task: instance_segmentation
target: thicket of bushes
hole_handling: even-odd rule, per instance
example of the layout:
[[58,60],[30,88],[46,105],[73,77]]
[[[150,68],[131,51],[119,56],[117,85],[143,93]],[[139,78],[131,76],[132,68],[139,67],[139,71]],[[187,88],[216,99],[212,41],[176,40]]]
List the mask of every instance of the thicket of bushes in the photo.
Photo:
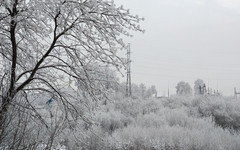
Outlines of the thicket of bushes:
[[95,112],[95,124],[93,128],[98,131],[101,138],[96,138],[96,135],[92,136],[89,141],[94,141],[88,144],[87,149],[114,149],[123,150],[127,149],[132,150],[161,150],[176,150],[180,149],[189,150],[204,150],[208,149],[215,150],[238,150],[240,146],[240,135],[238,131],[240,123],[240,101],[231,98],[215,97],[173,97],[166,99],[150,99],[146,100],[134,99],[117,99],[116,101],[112,101]]
[[[40,119],[36,122],[31,121],[31,114],[22,110],[18,110],[12,109],[12,113],[21,115],[19,112],[29,115],[25,118],[19,117],[15,115],[11,115],[14,120],[14,124],[9,124],[8,129],[9,133],[13,134],[20,132],[19,137],[5,141],[6,145],[0,145],[0,149],[16,149],[27,148],[17,144],[17,139],[22,139],[26,146],[29,142],[33,143],[29,149],[44,149],[52,137],[52,149],[67,150],[159,150],[177,150],[181,149],[186,150],[239,150],[240,144],[240,101],[232,98],[216,97],[188,97],[174,96],[169,98],[159,99],[152,98],[148,99],[138,99],[124,98],[118,95],[117,97],[113,97],[108,101],[101,102],[97,105],[93,102],[86,101],[84,104],[89,107],[75,107],[83,117],[75,118],[72,112],[72,120],[65,120],[63,115],[70,115],[64,113],[64,109],[59,106],[57,101],[49,105],[42,103],[38,103],[41,115],[49,128],[44,127],[44,123]],[[19,127],[24,128],[24,131],[20,130],[18,131]]]

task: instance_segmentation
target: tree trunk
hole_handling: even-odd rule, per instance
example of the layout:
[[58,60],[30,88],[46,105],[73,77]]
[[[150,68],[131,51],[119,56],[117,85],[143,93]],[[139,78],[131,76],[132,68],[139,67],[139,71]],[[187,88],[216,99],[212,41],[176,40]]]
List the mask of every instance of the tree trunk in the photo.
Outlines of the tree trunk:
[[1,106],[0,111],[0,144],[1,144],[4,137],[6,127],[7,121],[7,119],[8,109],[12,100],[14,96],[13,97],[14,93],[13,95],[14,91],[13,93],[12,90],[8,90],[10,91],[8,92],[6,97],[3,97]]

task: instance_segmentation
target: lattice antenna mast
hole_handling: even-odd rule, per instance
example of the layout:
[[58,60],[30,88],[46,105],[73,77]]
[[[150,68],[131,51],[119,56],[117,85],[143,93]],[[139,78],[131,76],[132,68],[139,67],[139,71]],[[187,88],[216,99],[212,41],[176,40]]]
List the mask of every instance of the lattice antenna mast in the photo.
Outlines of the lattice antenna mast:
[[131,83],[131,55],[130,44],[128,44],[127,49],[127,75],[126,90],[126,95],[127,97],[131,97],[132,96]]

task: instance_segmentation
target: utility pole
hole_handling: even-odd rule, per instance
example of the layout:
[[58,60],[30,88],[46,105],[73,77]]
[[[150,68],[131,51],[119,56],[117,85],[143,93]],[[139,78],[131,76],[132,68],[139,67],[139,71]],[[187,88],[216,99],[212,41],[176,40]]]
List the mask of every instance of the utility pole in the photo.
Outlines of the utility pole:
[[126,90],[126,95],[127,97],[131,97],[132,96],[131,83],[131,59],[130,55],[131,57],[130,53],[131,55],[130,44],[128,44],[127,49],[127,67],[126,65],[127,69],[127,75]]
[[234,95],[236,99],[238,94],[239,96],[240,94],[240,93],[239,91],[238,93],[236,88],[234,88]]
[[169,87],[169,83],[168,85],[168,99],[170,95]]

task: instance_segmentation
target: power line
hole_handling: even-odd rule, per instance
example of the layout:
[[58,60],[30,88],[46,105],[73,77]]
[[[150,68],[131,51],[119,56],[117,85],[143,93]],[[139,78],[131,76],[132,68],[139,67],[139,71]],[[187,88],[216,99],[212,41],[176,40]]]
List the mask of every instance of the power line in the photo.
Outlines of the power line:
[[156,76],[160,77],[169,78],[167,79],[172,78],[170,79],[175,78],[173,79],[186,78],[191,79],[206,78],[208,80],[221,80],[228,81],[239,80],[240,78],[236,78],[222,77],[218,77],[220,76],[216,77],[206,77],[204,73],[204,75],[200,74],[199,76],[195,75],[192,76],[191,74],[190,76],[186,74],[187,75],[181,74],[182,75],[176,74],[171,74],[173,73],[165,74],[157,73],[141,72],[133,72],[131,73],[135,75],[133,76],[142,76],[147,77],[145,76],[152,77],[158,77]]

